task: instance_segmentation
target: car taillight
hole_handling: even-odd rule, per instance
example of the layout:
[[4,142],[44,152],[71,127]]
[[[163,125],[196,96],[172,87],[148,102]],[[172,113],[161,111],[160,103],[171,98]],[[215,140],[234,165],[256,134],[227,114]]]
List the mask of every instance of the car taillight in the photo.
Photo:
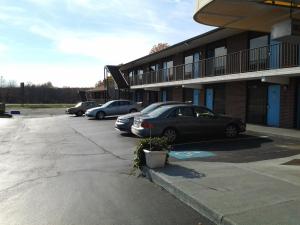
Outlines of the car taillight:
[[155,127],[154,126],[154,125],[146,121],[144,121],[141,123],[141,127],[150,129]]

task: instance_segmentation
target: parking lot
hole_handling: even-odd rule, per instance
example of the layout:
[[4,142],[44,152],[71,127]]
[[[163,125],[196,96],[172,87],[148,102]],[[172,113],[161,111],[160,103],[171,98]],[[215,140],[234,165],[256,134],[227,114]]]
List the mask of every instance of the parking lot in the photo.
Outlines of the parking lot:
[[[184,160],[191,160],[238,163],[251,162],[286,157],[298,154],[300,154],[300,140],[286,138],[261,134],[252,132],[246,132],[245,134],[241,134],[238,138],[231,139],[227,139],[221,136],[213,137],[187,137],[181,138],[172,146],[172,151],[178,152],[183,151],[205,151],[212,152],[214,156],[208,157],[197,157]],[[83,134],[87,133],[97,140],[101,146],[127,159],[132,159],[132,149],[134,149],[139,139],[135,135],[120,132],[114,129],[115,117],[108,118],[100,121],[96,120],[70,116],[69,118],[70,126],[79,131]],[[97,132],[91,132],[91,130],[95,130],[96,127]]]
[[50,224],[63,225],[68,224],[79,225],[84,224],[89,225],[100,224],[98,225],[117,224],[127,225],[136,224],[164,224],[168,225],[179,224],[189,224],[194,225],[200,223],[207,225],[212,224],[193,210],[162,189],[144,179],[133,174],[132,167],[132,155],[137,139],[131,137],[119,135],[112,127],[114,120],[95,121],[82,118],[64,115],[60,116],[38,115],[21,117],[15,116],[14,119],[0,119],[0,224],[19,225],[46,225]]
[[[0,221],[7,221],[7,224],[167,224],[197,224],[201,222],[205,225],[211,224],[197,213],[173,197],[165,191],[152,184],[145,179],[135,177],[132,173],[132,164],[133,152],[139,139],[129,134],[121,134],[114,129],[115,118],[110,118],[103,120],[89,120],[83,117],[60,115],[61,116],[18,117],[0,120],[0,140],[1,144],[0,153]],[[242,163],[284,157],[300,153],[300,141],[264,136],[259,134],[250,133],[235,139],[212,138],[208,140],[201,138],[182,139],[173,148],[173,152],[207,152],[212,153],[209,157],[203,156],[184,159],[198,161],[231,162]],[[170,161],[183,160],[170,157]]]

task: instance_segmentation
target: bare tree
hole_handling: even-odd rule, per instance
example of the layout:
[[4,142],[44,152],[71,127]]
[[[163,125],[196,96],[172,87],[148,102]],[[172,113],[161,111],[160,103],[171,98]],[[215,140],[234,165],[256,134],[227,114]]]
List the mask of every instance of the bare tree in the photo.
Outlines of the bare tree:
[[98,81],[95,85],[96,89],[97,88],[101,86],[104,85],[104,81],[103,80],[99,80],[101,81]]
[[168,43],[159,43],[155,45],[154,45],[150,51],[150,53],[148,54],[150,54],[161,51],[162,50],[170,46],[169,45]]
[[0,76],[0,88],[6,87],[5,86],[5,84],[6,82],[3,76]]
[[17,87],[17,82],[14,80],[10,80],[8,81],[6,86],[10,88],[15,87]]

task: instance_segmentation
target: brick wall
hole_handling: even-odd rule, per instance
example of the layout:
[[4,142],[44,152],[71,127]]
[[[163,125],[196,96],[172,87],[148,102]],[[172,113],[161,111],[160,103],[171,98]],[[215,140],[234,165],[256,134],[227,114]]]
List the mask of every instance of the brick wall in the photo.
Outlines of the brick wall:
[[247,93],[246,82],[234,82],[230,83],[226,83],[225,93],[226,97],[225,103],[226,103],[225,111],[227,115],[231,115],[231,116],[240,118],[244,120],[246,119],[246,111]]
[[171,87],[170,90],[171,96],[170,100],[175,101],[183,101],[183,88],[181,87]]
[[283,85],[281,86],[280,113],[280,127],[287,128],[293,128],[295,123],[294,124],[296,117],[295,113],[296,111],[296,97],[295,99],[296,93],[296,79],[290,79],[290,84],[288,85]]
[[205,106],[205,88],[203,84],[203,87],[200,91],[200,95],[199,102],[200,100],[200,105]]
[[244,33],[227,38],[227,42],[226,40],[227,46],[228,54],[240,51],[248,48],[248,32],[244,32]]

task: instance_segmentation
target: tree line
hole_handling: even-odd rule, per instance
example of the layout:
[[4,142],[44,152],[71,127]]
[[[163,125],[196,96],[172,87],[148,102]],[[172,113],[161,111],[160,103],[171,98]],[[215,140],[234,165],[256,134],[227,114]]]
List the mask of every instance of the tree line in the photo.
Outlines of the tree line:
[[7,82],[2,77],[0,80],[0,102],[8,103],[13,104],[23,104],[21,103],[30,104],[46,104],[69,103],[75,103],[81,100],[80,92],[84,92],[87,88],[81,88],[61,87],[63,88],[54,87],[50,81],[44,84],[37,85],[29,83],[25,84],[23,88],[17,85],[16,82],[11,81]]

